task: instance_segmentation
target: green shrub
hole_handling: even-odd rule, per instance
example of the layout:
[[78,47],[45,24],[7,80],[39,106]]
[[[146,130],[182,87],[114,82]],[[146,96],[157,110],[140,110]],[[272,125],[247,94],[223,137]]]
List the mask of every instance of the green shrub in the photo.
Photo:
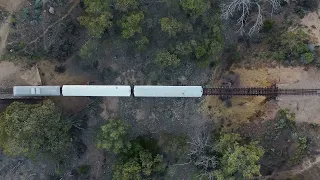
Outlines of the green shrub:
[[128,39],[132,37],[136,34],[140,34],[142,33],[142,29],[141,25],[143,18],[144,20],[144,16],[143,12],[139,12],[137,13],[132,13],[129,15],[122,18],[120,22],[120,25],[122,29],[122,31],[121,33],[123,38]]
[[304,56],[306,60],[306,64],[309,64],[313,62],[314,58],[312,53],[310,52],[308,52],[304,54]]
[[291,157],[290,156],[290,161],[291,165],[296,165],[302,162],[303,158],[306,157],[308,150],[307,137],[299,137],[298,140],[298,147],[294,149],[294,151]]
[[186,153],[189,147],[188,142],[187,144],[188,137],[186,136],[179,136],[171,134],[166,133],[162,133],[160,136],[158,143],[163,149],[163,150],[165,153],[174,155],[175,157],[179,157],[185,153]]
[[35,8],[38,9],[42,8],[42,1],[40,0],[35,0]]
[[89,165],[83,165],[79,167],[78,166],[77,172],[80,174],[87,174],[90,170],[91,166]]
[[160,20],[161,30],[167,33],[168,33],[169,37],[175,37],[177,33],[181,32],[183,28],[183,24],[175,19],[174,18],[170,18],[164,17],[166,18],[161,18]]
[[156,62],[160,65],[164,67],[170,67],[168,66],[176,67],[180,64],[180,60],[177,55],[173,54],[172,55],[169,51],[163,50],[165,51],[158,51],[156,54]]
[[269,32],[273,27],[275,23],[274,21],[270,20],[266,20],[263,22],[262,31],[267,32]]
[[142,36],[139,40],[135,41],[136,47],[138,51],[142,51],[146,49],[146,47],[149,43],[149,39],[145,36]]
[[205,54],[206,56],[208,52],[206,46],[203,44],[199,45],[195,48],[195,55],[198,60],[205,56]]
[[81,57],[81,58],[85,59],[89,59],[93,58],[94,54],[98,47],[98,43],[97,42],[93,40],[90,40],[86,42],[81,48],[79,54]]
[[[273,36],[273,37],[269,39],[269,42],[271,47],[271,51],[273,51],[273,57],[278,60],[282,61],[287,60],[297,60],[301,58],[305,53],[310,53],[310,51],[306,43],[308,39],[308,35],[301,30],[297,30],[299,31],[293,31],[284,33],[278,37],[277,36]],[[308,54],[308,58],[310,58],[309,56]]]

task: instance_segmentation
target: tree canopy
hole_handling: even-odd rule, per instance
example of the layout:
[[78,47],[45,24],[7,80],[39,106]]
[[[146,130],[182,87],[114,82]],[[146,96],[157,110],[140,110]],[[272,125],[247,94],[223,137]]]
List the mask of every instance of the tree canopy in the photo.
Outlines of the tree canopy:
[[127,132],[129,131],[129,125],[125,121],[117,119],[112,119],[105,125],[101,127],[97,137],[97,147],[108,150],[119,155],[119,157],[116,163],[113,168],[113,180],[121,180],[144,179],[145,177],[149,177],[154,173],[156,173],[164,171],[165,167],[162,156],[158,154],[153,154],[149,149],[142,146],[142,141],[136,140],[129,140]]
[[177,55],[171,53],[168,51],[164,50],[162,51],[158,51],[156,55],[156,62],[162,66],[165,67],[173,66],[174,67],[178,66],[180,64],[180,60]]
[[79,20],[80,20],[80,24],[86,26],[90,35],[96,37],[100,37],[104,32],[104,31],[112,26],[112,20],[111,22],[112,17],[109,6],[110,6],[110,2],[107,0],[84,0],[86,14],[85,15],[80,17]]
[[183,25],[182,23],[173,18],[163,17],[165,18],[161,18],[160,21],[162,31],[166,32],[171,37],[177,36],[176,35],[177,33],[182,31]]
[[153,155],[152,154],[149,150],[145,149],[137,143],[133,143],[133,146],[129,153],[123,155],[117,162],[115,166],[114,165],[114,170],[113,179],[116,180],[136,180],[145,179],[155,173],[163,172],[165,169],[165,165],[163,161],[163,157],[159,154]]
[[262,157],[264,153],[263,148],[259,147],[256,142],[250,142],[249,144],[241,145],[240,142],[242,139],[239,134],[235,134],[231,133],[232,134],[223,134],[220,138],[217,144],[216,149],[222,156],[220,160],[220,168],[214,172],[215,177],[219,180],[230,179],[248,179],[252,178],[256,175],[260,175],[260,166],[259,162]]
[[122,33],[121,33],[123,38],[127,39],[132,37],[136,34],[141,34],[142,32],[142,30],[141,23],[144,18],[144,16],[143,12],[140,12],[136,13],[132,13],[127,16],[124,16],[120,21],[120,25],[122,29]]
[[129,128],[129,126],[125,121],[118,119],[110,119],[107,124],[100,127],[97,138],[97,147],[103,149],[116,153],[126,152],[131,146],[131,144],[127,138],[127,132]]
[[187,13],[192,14],[190,15],[194,18],[197,18],[204,13],[210,8],[210,2],[206,0],[180,0],[180,4],[183,10]]
[[26,104],[18,102],[13,102],[0,117],[0,146],[3,150],[5,154],[12,156],[18,156],[22,155],[31,158],[35,158],[40,155],[47,154],[53,157],[61,157],[63,153],[70,145],[70,140],[69,131],[71,127],[71,123],[63,118],[60,111],[57,109],[52,101],[47,100],[40,104]]
[[137,0],[115,0],[115,8],[120,11],[126,12],[130,9],[134,9],[138,7],[139,3]]

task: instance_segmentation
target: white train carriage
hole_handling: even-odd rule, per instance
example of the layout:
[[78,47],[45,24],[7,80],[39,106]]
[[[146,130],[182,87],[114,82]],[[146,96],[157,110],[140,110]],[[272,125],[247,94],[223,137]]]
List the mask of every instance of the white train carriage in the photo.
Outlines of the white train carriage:
[[200,86],[134,86],[134,96],[137,97],[202,97],[203,93],[203,88]]
[[13,95],[16,96],[20,97],[25,96],[60,96],[61,94],[61,87],[59,86],[14,86],[13,89]]
[[62,88],[62,95],[65,96],[95,96],[114,97],[130,97],[131,95],[131,87],[129,86],[125,86],[101,85],[63,85]]

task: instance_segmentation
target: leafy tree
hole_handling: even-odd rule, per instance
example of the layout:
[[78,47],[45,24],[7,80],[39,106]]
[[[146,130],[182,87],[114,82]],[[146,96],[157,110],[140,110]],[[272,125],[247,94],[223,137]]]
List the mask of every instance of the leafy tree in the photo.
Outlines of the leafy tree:
[[80,20],[80,24],[86,26],[90,35],[96,37],[100,37],[104,32],[104,31],[112,26],[112,15],[109,8],[111,3],[107,0],[84,0],[86,14],[85,15],[80,17],[79,20]]
[[136,9],[138,7],[139,3],[137,0],[115,0],[115,7],[116,9],[121,11],[126,12],[130,9]]
[[144,18],[144,16],[143,12],[138,12],[140,13],[132,13],[129,15],[122,18],[120,22],[120,25],[122,29],[122,37],[127,39],[133,37],[136,33],[141,34],[142,32],[142,30],[141,23]]
[[92,58],[94,54],[98,47],[98,43],[92,40],[87,41],[81,48],[80,51],[80,53],[79,53],[82,58],[88,59]]
[[1,116],[0,121],[0,146],[3,150],[5,154],[12,156],[18,156],[22,155],[31,158],[36,158],[37,156],[46,154],[59,159],[71,144],[70,141],[69,131],[71,127],[71,123],[63,118],[60,111],[55,106],[51,100],[47,100],[42,103],[33,105],[16,102],[12,103]]
[[129,126],[125,121],[117,119],[110,119],[107,124],[102,126],[101,127],[98,133],[97,138],[97,147],[103,149],[116,153],[126,152],[131,146],[131,144],[127,138],[127,134],[129,127]]
[[186,13],[191,14],[191,15],[193,18],[197,18],[204,13],[210,8],[210,2],[206,0],[180,0],[180,4],[182,8]]
[[167,67],[171,66],[176,67],[180,64],[180,60],[177,55],[173,54],[172,55],[169,51],[165,50],[166,51],[158,51],[156,54],[156,62],[162,66]]
[[240,142],[242,139],[239,134],[223,134],[220,138],[217,144],[216,149],[222,156],[220,160],[220,164],[221,168],[213,173],[218,180],[229,179],[250,179],[256,175],[260,175],[260,167],[259,162],[264,153],[263,148],[259,147],[256,142],[250,142],[249,144],[241,145]]
[[160,20],[161,30],[167,33],[171,37],[175,37],[177,33],[182,31],[183,27],[183,24],[175,19],[174,18],[170,18],[166,17],[165,18],[161,18]]
[[162,156],[158,154],[154,156],[147,150],[141,147],[138,143],[134,143],[133,148],[132,146],[131,152],[128,153],[123,155],[117,162],[115,166],[114,165],[114,170],[113,179],[116,180],[128,180],[135,179],[133,180],[145,179],[155,173],[163,172],[165,169],[165,167]]

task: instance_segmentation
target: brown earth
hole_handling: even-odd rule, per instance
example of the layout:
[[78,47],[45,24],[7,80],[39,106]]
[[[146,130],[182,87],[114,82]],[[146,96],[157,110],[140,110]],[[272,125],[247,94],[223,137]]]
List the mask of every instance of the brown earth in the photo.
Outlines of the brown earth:
[[320,15],[320,10],[319,8],[318,12],[313,12],[308,14],[301,20],[301,24],[304,26],[303,29],[303,30],[311,36],[314,37],[313,41],[316,42],[316,45],[320,45]]
[[[204,103],[204,108],[209,114],[211,116],[216,119],[225,119],[224,122],[236,126],[242,123],[249,122],[253,117],[260,116],[265,119],[273,119],[276,111],[280,109],[288,109],[296,115],[296,122],[307,122],[320,124],[320,118],[318,112],[320,112],[320,98],[317,96],[279,96],[276,101],[265,103],[265,97],[234,97],[231,99],[232,107],[228,108],[220,101],[218,97],[207,97]],[[315,68],[310,68],[307,70],[302,67],[282,67],[278,68],[243,69],[233,69],[231,70],[240,76],[240,87],[267,87],[275,83],[280,88],[320,88],[320,72]]]
[[21,8],[22,8],[23,4],[27,2],[27,0],[0,0],[0,7],[4,8],[7,11],[11,13],[13,13],[17,11]]

